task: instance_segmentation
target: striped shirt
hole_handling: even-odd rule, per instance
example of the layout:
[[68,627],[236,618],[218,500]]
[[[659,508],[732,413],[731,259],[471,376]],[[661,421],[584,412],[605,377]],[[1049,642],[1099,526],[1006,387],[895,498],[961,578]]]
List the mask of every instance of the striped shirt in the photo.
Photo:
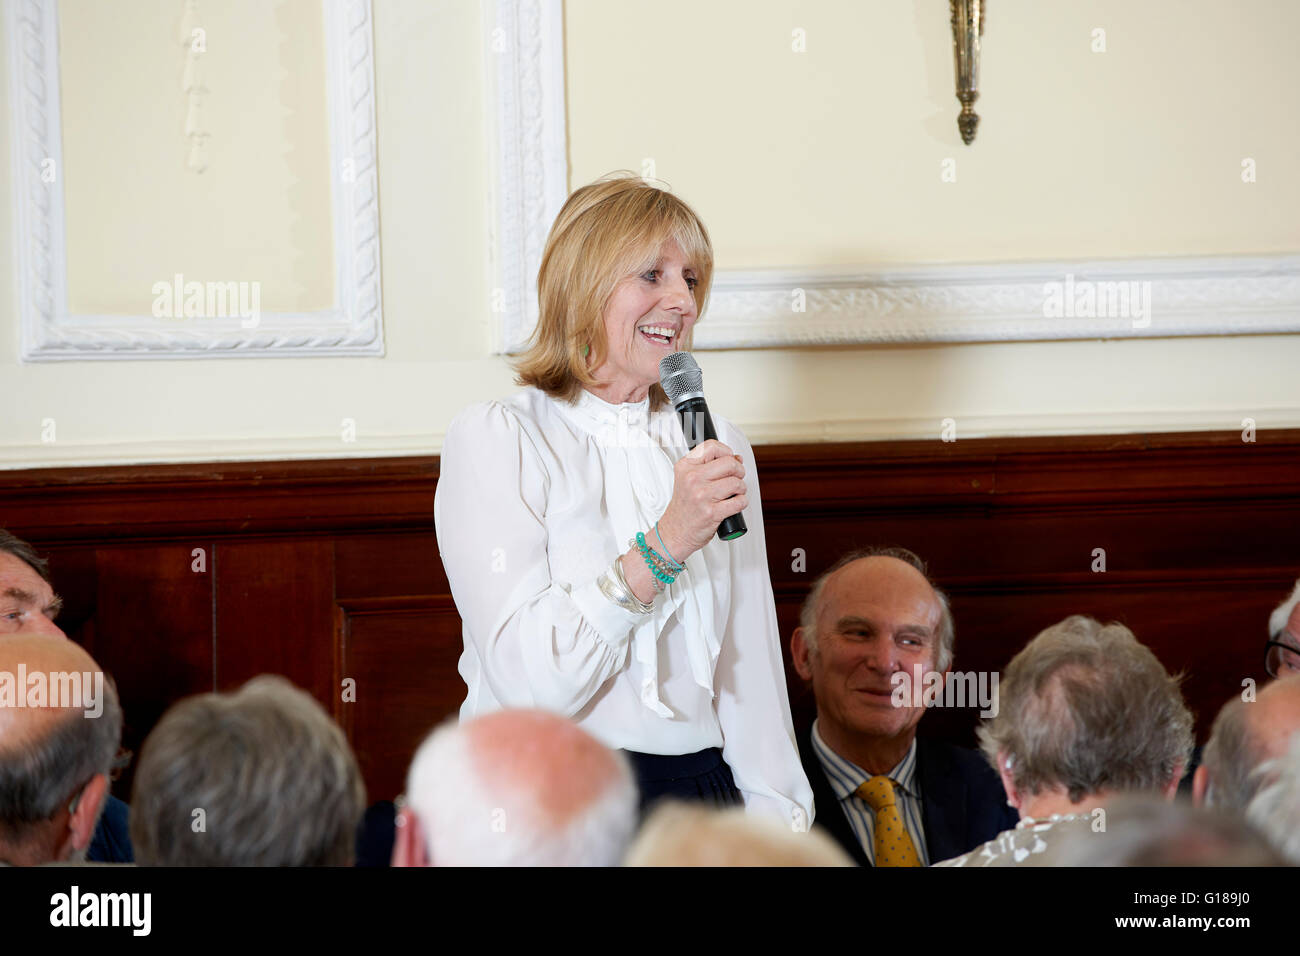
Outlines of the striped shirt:
[[[869,862],[874,866],[874,811],[868,803],[856,794],[857,788],[873,776],[832,750],[819,736],[818,721],[814,721],[811,734],[813,748],[835,795],[851,827]],[[916,776],[916,762],[917,744],[914,738],[905,756],[888,774],[896,783],[895,792],[898,809],[923,866],[929,865],[922,815],[922,796]]]

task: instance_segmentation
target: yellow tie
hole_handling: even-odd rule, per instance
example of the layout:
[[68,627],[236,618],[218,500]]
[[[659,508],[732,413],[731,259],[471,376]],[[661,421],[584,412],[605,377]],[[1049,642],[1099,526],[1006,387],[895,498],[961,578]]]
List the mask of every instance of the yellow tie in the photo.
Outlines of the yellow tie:
[[895,782],[887,775],[876,775],[857,788],[856,794],[867,802],[875,812],[874,835],[874,865],[878,867],[918,867],[922,865],[920,858],[898,810],[894,789]]

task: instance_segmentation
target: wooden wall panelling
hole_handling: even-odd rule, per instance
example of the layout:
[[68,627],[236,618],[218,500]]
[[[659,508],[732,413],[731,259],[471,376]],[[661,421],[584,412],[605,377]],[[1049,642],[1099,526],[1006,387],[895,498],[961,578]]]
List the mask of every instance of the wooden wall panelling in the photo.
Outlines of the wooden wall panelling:
[[358,598],[341,603],[342,643],[339,677],[355,681],[355,701],[340,703],[340,720],[356,752],[371,801],[392,799],[405,788],[406,771],[418,745],[432,728],[457,712],[465,696],[465,687],[456,669],[461,650],[461,623],[450,595],[406,598]]
[[[192,692],[233,688],[259,672],[280,672],[316,695],[349,733],[374,800],[400,791],[411,752],[427,730],[459,707],[465,692],[455,667],[461,650],[460,627],[431,525],[438,459],[422,458],[71,468],[0,472],[0,524],[51,553],[56,586],[68,601],[62,622],[119,680],[134,748],[168,704]],[[1189,671],[1185,689],[1203,734],[1218,707],[1248,676],[1258,677],[1267,612],[1286,595],[1300,569],[1300,431],[1263,431],[1248,445],[1236,432],[767,446],[756,448],[782,643],[786,648],[804,595],[814,576],[854,544],[897,543],[919,552],[953,600],[959,669],[999,669],[1036,631],[1075,611],[1125,621],[1171,668]],[[972,712],[929,714],[922,726],[932,733],[969,741],[976,716]],[[798,719],[808,719],[812,703],[790,667],[791,700]],[[189,570],[193,547],[209,547],[207,577]],[[1088,570],[1095,546],[1107,549],[1106,574]],[[357,680],[357,702],[343,703],[340,683],[347,676]],[[806,549],[806,571],[792,571],[790,551]]]
[[337,685],[345,679],[354,680],[355,702],[338,701],[338,717],[357,753],[371,800],[391,799],[404,789],[406,770],[418,744],[432,727],[458,711],[466,692],[456,668],[461,648],[461,622],[451,599],[432,528],[426,531],[342,536],[335,544],[335,585],[340,646]]
[[216,549],[215,652],[215,682],[218,690],[231,691],[252,677],[265,673],[281,674],[318,698],[330,711],[341,690],[334,682],[338,646],[333,609],[333,542],[326,535],[318,538],[229,540],[219,542]]
[[[79,640],[115,682],[124,713],[123,746],[137,755],[146,736],[168,707],[183,697],[212,690],[213,645],[212,636],[213,579],[211,565],[212,541],[192,538],[183,542],[143,544],[115,544],[74,551],[62,547],[51,552],[51,571],[60,593],[71,593],[69,612],[59,622],[73,640]],[[133,761],[113,787],[116,795],[128,800],[135,766]],[[193,571],[192,549],[207,548],[208,572]]]

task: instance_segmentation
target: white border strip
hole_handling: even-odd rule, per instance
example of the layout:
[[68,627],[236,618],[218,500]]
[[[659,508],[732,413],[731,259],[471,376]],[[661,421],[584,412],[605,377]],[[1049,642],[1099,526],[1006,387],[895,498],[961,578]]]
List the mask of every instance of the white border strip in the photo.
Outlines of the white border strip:
[[718,272],[706,313],[694,332],[696,348],[721,349],[876,343],[965,342],[1300,332],[1300,255],[1259,257],[1171,258],[1068,262],[1038,262],[929,266],[900,269],[824,270],[735,270]]
[[[315,436],[122,442],[33,444],[0,446],[0,470],[188,462],[250,461],[419,456],[441,453],[444,432],[361,437],[354,443],[341,443],[337,433]],[[1300,427],[1296,408],[1249,407],[1233,411],[1221,409],[1107,411],[1001,415],[963,415],[957,420],[958,440],[993,437],[1222,432],[1240,437],[1244,417],[1257,420],[1259,432]],[[858,417],[810,422],[765,420],[744,422],[744,432],[754,446],[782,443],[807,444],[893,440],[942,440],[945,424],[939,416],[894,418]]]
[[518,351],[537,323],[536,279],[546,236],[568,193],[568,177],[563,49],[563,12],[560,0],[495,0],[484,7],[489,89],[495,109],[495,120],[490,129],[494,188],[490,199],[493,234],[489,252],[495,316],[495,352]]
[[[322,0],[329,107],[337,306],[317,312],[262,314],[257,328],[243,329],[238,318],[206,318],[197,325],[151,316],[71,315],[68,310],[59,85],[57,0],[6,0],[4,29],[9,38],[11,127],[13,135],[16,282],[20,312],[21,358],[25,361],[213,357],[383,355],[372,19],[370,0]],[[41,174],[48,159],[58,174],[54,183],[43,183]]]

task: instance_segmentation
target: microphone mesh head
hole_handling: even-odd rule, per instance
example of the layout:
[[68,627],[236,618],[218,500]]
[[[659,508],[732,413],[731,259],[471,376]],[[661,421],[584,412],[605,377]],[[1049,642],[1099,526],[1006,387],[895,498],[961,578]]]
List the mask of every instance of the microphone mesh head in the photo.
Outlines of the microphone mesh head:
[[662,386],[670,402],[675,405],[682,399],[696,395],[703,395],[702,374],[696,361],[689,352],[679,351],[670,354],[661,359],[659,366]]

